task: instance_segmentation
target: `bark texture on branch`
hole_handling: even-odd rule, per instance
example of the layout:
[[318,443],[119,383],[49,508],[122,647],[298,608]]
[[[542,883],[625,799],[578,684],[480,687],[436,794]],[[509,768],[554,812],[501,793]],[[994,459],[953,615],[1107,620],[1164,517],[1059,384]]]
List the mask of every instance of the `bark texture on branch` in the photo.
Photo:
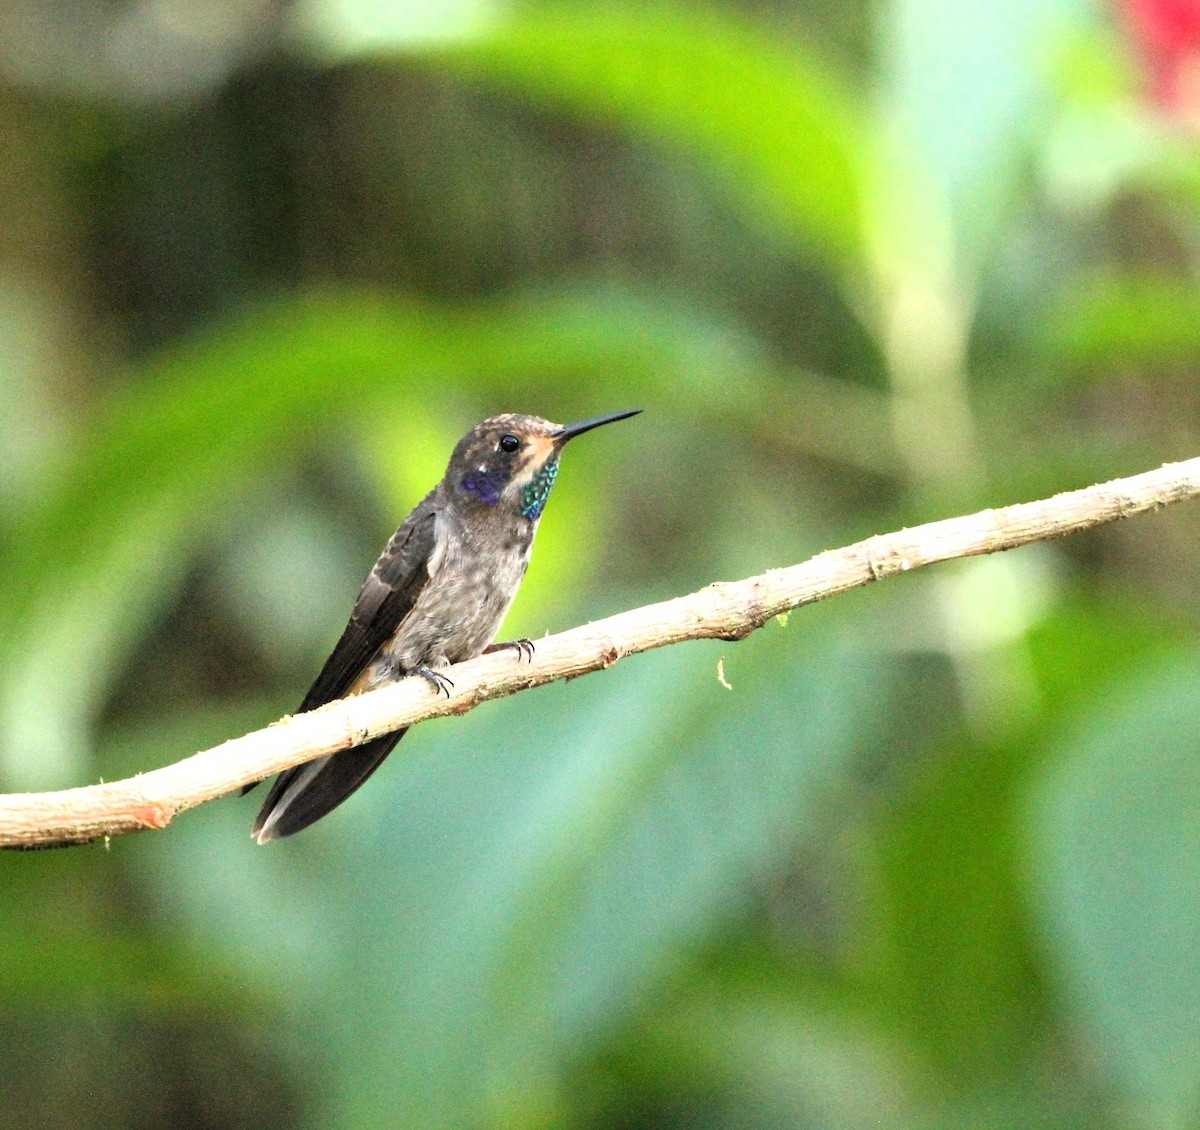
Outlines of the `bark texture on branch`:
[[26,848],[70,844],[166,826],[175,814],[314,757],[348,748],[392,730],[443,715],[464,713],[486,700],[608,667],[626,655],[694,639],[742,639],[780,613],[915,568],[950,559],[990,553],[1065,535],[1200,495],[1200,457],[1138,475],[1036,501],[945,520],[874,537],[791,566],[739,581],[716,583],[690,595],[624,612],[538,641],[532,663],[522,663],[506,652],[485,655],[453,667],[454,692],[449,699],[433,695],[425,681],[417,677],[289,718],[157,770],[124,780],[54,792],[0,796],[0,846]]

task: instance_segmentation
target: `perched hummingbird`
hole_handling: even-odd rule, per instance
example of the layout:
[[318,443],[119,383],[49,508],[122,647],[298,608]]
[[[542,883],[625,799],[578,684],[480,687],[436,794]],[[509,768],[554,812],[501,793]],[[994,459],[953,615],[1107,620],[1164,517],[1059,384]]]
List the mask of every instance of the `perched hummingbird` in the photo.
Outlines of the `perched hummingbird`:
[[[562,448],[569,439],[603,425],[638,414],[634,409],[563,426],[530,415],[504,414],[481,421],[457,443],[443,479],[402,523],[367,576],[343,634],[300,706],[300,713],[416,673],[448,695],[452,682],[440,669],[496,648],[513,647],[520,657],[533,655],[528,639],[491,646],[528,566],[535,533],[557,473]],[[406,731],[402,729],[353,748],[304,763],[277,776],[251,831],[261,844],[305,829],[349,797],[375,771]]]

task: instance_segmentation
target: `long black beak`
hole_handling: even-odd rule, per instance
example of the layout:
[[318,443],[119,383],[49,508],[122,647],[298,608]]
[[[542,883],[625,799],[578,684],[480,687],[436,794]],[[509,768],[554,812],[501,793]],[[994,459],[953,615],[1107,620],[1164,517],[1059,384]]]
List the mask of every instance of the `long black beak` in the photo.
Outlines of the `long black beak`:
[[560,445],[568,440],[600,426],[631,417],[641,413],[641,408],[608,414],[565,426],[557,434],[556,439]]

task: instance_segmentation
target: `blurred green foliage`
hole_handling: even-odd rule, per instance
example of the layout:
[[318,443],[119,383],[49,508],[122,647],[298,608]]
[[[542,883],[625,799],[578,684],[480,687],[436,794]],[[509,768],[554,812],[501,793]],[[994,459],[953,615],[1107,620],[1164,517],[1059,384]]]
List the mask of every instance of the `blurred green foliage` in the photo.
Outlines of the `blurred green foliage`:
[[[268,722],[296,706],[388,532],[441,473],[454,439],[484,414],[519,409],[561,420],[638,405],[646,415],[571,449],[506,635],[538,635],[887,530],[1135,472],[1199,451],[1200,149],[1193,131],[1150,106],[1119,19],[1079,0],[626,6],[519,3],[215,5],[203,10],[78,2],[15,8],[0,56],[0,579],[0,784],[23,792],[137,773]],[[1186,507],[1066,541],[917,575],[798,613],[739,644],[678,647],[416,730],[363,794],[304,835],[261,850],[247,836],[254,805],[231,798],[182,817],[165,832],[80,850],[0,857],[0,1125],[107,1127],[1185,1127],[1199,1123],[1200,918],[1196,512]]]

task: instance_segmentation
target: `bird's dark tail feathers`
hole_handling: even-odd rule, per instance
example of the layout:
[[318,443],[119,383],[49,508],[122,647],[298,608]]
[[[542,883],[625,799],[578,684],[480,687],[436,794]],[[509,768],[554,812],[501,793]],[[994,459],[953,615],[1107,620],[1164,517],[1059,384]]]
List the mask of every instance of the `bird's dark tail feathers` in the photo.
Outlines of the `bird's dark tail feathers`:
[[299,765],[280,774],[274,782],[257,817],[251,833],[260,844],[291,835],[306,828],[341,804],[371,776],[407,731],[402,729],[353,748]]

